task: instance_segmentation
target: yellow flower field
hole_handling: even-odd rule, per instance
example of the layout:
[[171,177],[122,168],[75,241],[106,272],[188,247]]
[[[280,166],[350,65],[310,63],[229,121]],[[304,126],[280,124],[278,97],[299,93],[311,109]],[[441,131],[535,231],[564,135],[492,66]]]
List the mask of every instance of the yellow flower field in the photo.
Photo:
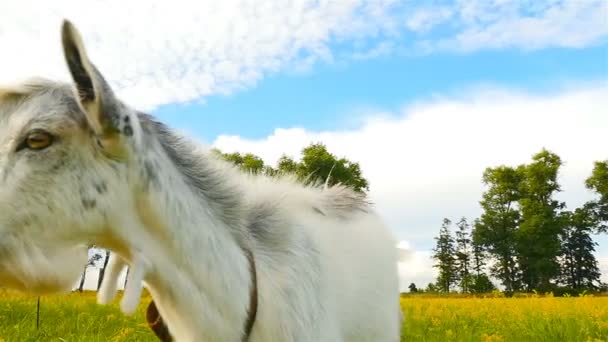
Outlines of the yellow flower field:
[[530,296],[523,298],[447,298],[415,296],[401,298],[401,306],[406,316],[406,321],[403,328],[402,341],[537,341],[555,342],[560,341],[608,341],[608,297],[549,297]]
[[[443,298],[420,295],[402,297],[400,300],[406,319],[403,329],[402,341],[541,341],[595,341],[608,341],[608,297],[580,297],[562,298],[531,296],[527,298]],[[90,292],[71,294],[67,296],[49,296],[41,298],[40,328],[36,330],[36,297],[9,291],[0,291],[0,342],[31,341],[158,341],[145,324],[144,311],[151,298],[145,294],[136,315],[126,316],[121,313],[117,304],[106,306],[96,304],[95,294]]]

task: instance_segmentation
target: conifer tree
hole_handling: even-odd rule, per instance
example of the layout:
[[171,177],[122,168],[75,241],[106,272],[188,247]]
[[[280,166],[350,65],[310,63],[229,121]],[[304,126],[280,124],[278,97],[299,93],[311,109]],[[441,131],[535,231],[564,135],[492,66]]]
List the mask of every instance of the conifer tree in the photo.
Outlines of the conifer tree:
[[458,280],[456,264],[456,252],[454,239],[451,235],[450,230],[451,221],[445,217],[439,233],[439,236],[435,238],[436,242],[436,246],[433,250],[433,258],[438,262],[432,266],[439,270],[439,274],[437,280],[437,286],[440,291],[448,293],[457,282]]

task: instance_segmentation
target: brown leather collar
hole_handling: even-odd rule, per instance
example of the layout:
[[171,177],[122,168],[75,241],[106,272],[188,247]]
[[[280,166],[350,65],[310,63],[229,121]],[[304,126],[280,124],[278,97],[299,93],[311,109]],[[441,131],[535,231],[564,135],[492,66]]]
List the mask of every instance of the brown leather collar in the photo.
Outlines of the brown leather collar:
[[252,251],[249,249],[243,249],[249,262],[249,269],[251,278],[250,297],[250,301],[248,310],[248,314],[247,318],[245,322],[245,327],[244,334],[241,341],[245,342],[248,341],[250,335],[257,315],[258,305],[258,297],[257,274],[255,260]]
[[[248,341],[256,319],[258,307],[258,297],[257,274],[255,260],[252,252],[248,249],[243,249],[248,260],[252,284],[250,288],[250,301],[244,328],[244,333],[242,337],[242,342]],[[146,318],[148,325],[161,342],[173,342],[173,339],[166,324],[157,309],[154,301],[151,301],[146,312]]]
[[173,340],[171,335],[166,324],[162,318],[155,305],[154,301],[151,301],[147,308],[146,314],[146,318],[148,325],[158,338],[162,342],[172,342]]

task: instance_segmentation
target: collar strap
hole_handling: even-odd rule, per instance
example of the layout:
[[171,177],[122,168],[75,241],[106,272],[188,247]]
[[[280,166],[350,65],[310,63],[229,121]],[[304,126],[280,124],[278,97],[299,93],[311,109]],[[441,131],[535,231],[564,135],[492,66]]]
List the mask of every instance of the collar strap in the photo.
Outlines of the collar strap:
[[[249,264],[249,269],[251,278],[250,297],[249,307],[247,313],[242,340],[244,342],[248,341],[250,335],[257,315],[258,305],[258,297],[257,274],[254,256],[250,249],[243,248]],[[174,342],[166,324],[157,309],[154,301],[151,301],[146,312],[146,318],[148,325],[161,342]]]
[[[250,249],[243,249],[249,263],[249,272],[251,276],[251,286],[249,290],[249,307],[247,310],[247,318],[245,321],[245,329],[241,340],[244,342],[248,341],[258,312],[258,287],[257,272],[255,268],[255,260]],[[148,304],[148,308],[146,311],[146,320],[150,328],[161,342],[173,342],[173,338],[167,326],[154,303],[154,299]]]
[[258,297],[257,274],[255,260],[253,254],[251,250],[246,248],[242,248],[248,260],[251,279],[250,294],[250,299],[247,317],[245,324],[244,333],[242,339],[243,342],[248,341],[250,335],[254,324],[256,319],[258,308]]
[[166,324],[163,320],[155,305],[154,301],[151,301],[147,308],[146,314],[146,318],[148,325],[158,338],[162,342],[174,342],[171,335]]

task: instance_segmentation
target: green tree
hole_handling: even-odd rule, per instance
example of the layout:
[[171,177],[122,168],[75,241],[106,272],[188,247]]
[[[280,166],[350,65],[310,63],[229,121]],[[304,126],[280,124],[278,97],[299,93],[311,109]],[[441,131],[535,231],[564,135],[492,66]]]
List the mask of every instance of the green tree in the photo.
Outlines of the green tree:
[[488,293],[492,291],[496,288],[487,275],[483,273],[479,274],[475,274],[471,275],[471,283],[470,292],[475,293]]
[[[485,273],[484,268],[486,265],[486,257],[483,245],[478,241],[477,242],[476,238],[475,228],[472,229],[471,236],[471,257],[472,267],[474,274],[478,277]],[[473,227],[477,226],[479,221],[475,220]]]
[[277,163],[277,171],[285,173],[296,174],[297,174],[298,168],[298,163],[296,162],[291,158],[285,155],[282,155],[279,159]]
[[[472,271],[470,275],[471,281],[470,292],[475,293],[486,293],[490,292],[496,288],[486,273],[484,269],[486,265],[486,255],[483,245],[476,240],[475,227],[471,232],[471,263]],[[479,221],[478,219],[474,221],[473,227],[477,226]]]
[[438,262],[432,266],[439,270],[439,274],[437,280],[437,286],[440,291],[448,293],[454,284],[456,284],[458,280],[458,272],[456,262],[456,252],[454,239],[451,235],[450,230],[451,221],[445,217],[438,237],[435,237],[436,242],[436,246],[433,250],[433,258]]
[[223,153],[216,149],[215,152],[219,155],[225,160],[231,162],[237,166],[242,170],[246,172],[256,173],[260,173],[268,171],[267,167],[264,162],[261,158],[250,153],[245,154],[241,154],[237,152],[231,153]]
[[[345,158],[338,158],[327,150],[325,145],[320,143],[314,143],[302,149],[302,157],[296,168],[296,173],[300,179],[306,182],[312,180],[323,182],[329,185],[341,184],[350,187],[356,191],[363,192],[369,190],[368,181],[363,177],[359,164],[355,162],[350,161]],[[284,161],[283,164],[290,163]]]
[[471,239],[469,235],[470,226],[465,217],[462,217],[460,221],[456,225],[458,229],[455,233],[456,239],[456,259],[458,275],[460,282],[460,286],[463,293],[468,293],[470,291],[471,284],[473,280],[470,274],[471,252]]
[[417,287],[416,287],[415,283],[410,283],[410,285],[408,287],[410,293],[417,293],[418,291]]
[[597,260],[594,255],[596,244],[590,236],[596,224],[592,215],[584,208],[579,208],[572,212],[563,212],[562,217],[566,223],[561,235],[562,244],[561,251],[562,283],[570,288],[578,290],[587,289],[597,289],[600,283],[600,273]]
[[439,292],[438,286],[437,285],[433,283],[429,283],[426,288],[425,291],[425,292],[430,293],[435,293]]
[[306,184],[313,182],[331,185],[340,184],[351,188],[359,192],[364,192],[369,190],[369,185],[367,180],[363,177],[360,165],[345,158],[338,158],[334,155],[330,153],[324,145],[320,143],[314,143],[302,149],[301,154],[301,160],[297,162],[289,156],[282,155],[277,162],[276,168],[266,165],[261,158],[250,153],[245,154],[241,154],[237,152],[231,153],[223,153],[216,148],[212,151],[225,160],[231,162],[239,167],[243,171],[258,174],[265,174],[270,176],[274,176],[278,174],[293,174],[300,181]]
[[536,289],[546,291],[551,289],[552,283],[558,277],[560,272],[558,260],[560,253],[560,235],[562,228],[559,212],[565,205],[553,199],[555,193],[561,191],[557,178],[562,162],[559,156],[544,149],[532,157],[532,164],[518,166],[518,170],[523,176],[520,186],[521,195],[519,202],[521,217],[519,228],[516,232],[518,259],[522,274],[522,281],[528,290]]
[[587,188],[595,192],[599,197],[597,200],[588,202],[585,206],[597,221],[596,230],[600,232],[608,233],[608,160],[601,161],[595,162],[592,174],[586,181],[585,184]]
[[479,248],[483,247],[491,257],[497,261],[490,268],[491,274],[503,284],[507,292],[520,290],[520,272],[517,260],[516,243],[516,234],[520,220],[520,212],[518,208],[518,202],[521,197],[520,189],[522,181],[522,174],[517,169],[506,166],[500,166],[495,168],[487,168],[484,172],[482,180],[487,189],[483,194],[480,203],[483,210],[481,217],[475,223],[473,238]]

